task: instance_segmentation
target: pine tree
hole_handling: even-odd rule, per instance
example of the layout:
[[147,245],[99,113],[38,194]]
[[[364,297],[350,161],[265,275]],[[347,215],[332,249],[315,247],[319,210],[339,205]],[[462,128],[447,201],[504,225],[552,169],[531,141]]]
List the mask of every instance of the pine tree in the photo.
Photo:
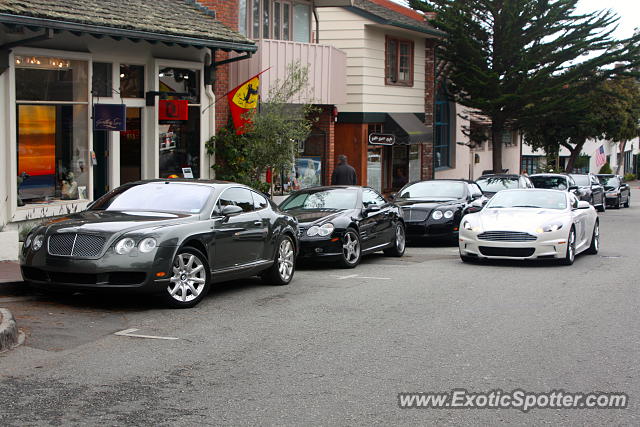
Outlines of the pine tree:
[[[455,101],[488,117],[491,121],[491,136],[493,148],[493,171],[502,171],[502,134],[506,129],[517,128],[518,121],[543,117],[560,103],[557,94],[602,70],[598,75],[603,80],[614,74],[621,74],[640,64],[640,34],[622,41],[615,40],[612,36],[618,17],[609,10],[580,15],[575,11],[578,0],[408,0],[413,8],[427,12],[435,12],[434,25],[448,34],[442,41],[439,57],[450,65],[448,76],[449,90]],[[618,67],[605,67],[619,63],[625,64]]]

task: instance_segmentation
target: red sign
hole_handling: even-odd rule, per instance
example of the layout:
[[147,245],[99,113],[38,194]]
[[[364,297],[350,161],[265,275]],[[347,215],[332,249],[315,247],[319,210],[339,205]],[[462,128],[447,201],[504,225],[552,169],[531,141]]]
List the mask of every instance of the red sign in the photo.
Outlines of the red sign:
[[159,121],[167,121],[188,120],[188,100],[159,100]]

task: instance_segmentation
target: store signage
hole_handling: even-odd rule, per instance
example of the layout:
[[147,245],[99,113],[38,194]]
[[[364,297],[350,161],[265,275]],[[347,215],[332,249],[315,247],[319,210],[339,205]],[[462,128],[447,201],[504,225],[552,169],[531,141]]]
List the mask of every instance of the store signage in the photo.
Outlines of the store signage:
[[97,131],[126,131],[126,105],[122,104],[95,104],[93,112],[93,122],[94,126],[93,129]]
[[395,135],[392,134],[370,133],[368,139],[369,144],[376,145],[395,145]]
[[171,121],[183,121],[188,120],[188,100],[159,100],[159,120],[164,122]]

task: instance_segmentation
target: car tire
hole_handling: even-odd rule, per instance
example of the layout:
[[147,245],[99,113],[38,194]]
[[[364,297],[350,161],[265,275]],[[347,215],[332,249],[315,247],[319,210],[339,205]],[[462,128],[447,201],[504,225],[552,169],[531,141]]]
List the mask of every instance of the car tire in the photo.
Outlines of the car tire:
[[393,246],[389,248],[382,250],[386,256],[398,257],[402,257],[404,255],[406,247],[406,233],[403,224],[399,222],[396,226],[394,236]]
[[576,237],[576,233],[574,228],[572,227],[568,236],[567,241],[567,249],[565,255],[565,257],[560,260],[560,264],[565,265],[571,265],[574,263],[575,259]]
[[279,286],[288,285],[294,276],[296,264],[296,252],[293,240],[289,235],[282,235],[279,240],[274,257],[274,261],[271,267],[264,272],[261,277],[264,282],[271,285]]
[[630,194],[627,198],[626,203],[625,201],[624,206],[625,208],[629,208],[630,206]]
[[600,242],[599,237],[600,239],[599,228],[599,223],[600,222],[596,221],[593,232],[590,246],[589,247],[585,252],[586,254],[590,254],[594,255],[598,253],[599,252]]
[[198,250],[189,246],[185,246],[177,251],[173,264],[172,263],[173,274],[167,287],[162,294],[164,300],[167,305],[174,308],[191,308],[198,304],[206,295],[210,289],[211,277],[211,271],[206,256]]
[[597,209],[598,212],[603,213],[606,211],[606,204],[604,200],[603,200],[601,205],[598,206]]
[[354,228],[350,227],[346,229],[346,230],[342,240],[342,255],[340,258],[339,265],[343,268],[355,268],[360,262],[362,254],[359,233]]
[[621,209],[622,205],[622,198],[620,195],[616,200],[615,205],[615,209]]

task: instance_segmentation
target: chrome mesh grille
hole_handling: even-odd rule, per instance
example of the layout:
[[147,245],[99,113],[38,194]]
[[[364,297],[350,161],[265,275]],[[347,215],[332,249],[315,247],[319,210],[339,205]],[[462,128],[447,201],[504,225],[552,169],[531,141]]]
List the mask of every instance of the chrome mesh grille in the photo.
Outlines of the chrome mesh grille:
[[487,231],[489,232],[484,232],[478,235],[478,239],[488,241],[503,241],[516,242],[533,241],[538,240],[536,236],[525,232],[507,231]]
[[98,256],[101,252],[105,243],[105,238],[101,236],[86,234],[64,233],[51,236],[48,243],[48,251],[50,255],[63,256],[94,257]]
[[426,210],[407,208],[403,208],[402,211],[404,220],[408,222],[421,222],[427,219],[428,215],[429,215],[430,211]]

